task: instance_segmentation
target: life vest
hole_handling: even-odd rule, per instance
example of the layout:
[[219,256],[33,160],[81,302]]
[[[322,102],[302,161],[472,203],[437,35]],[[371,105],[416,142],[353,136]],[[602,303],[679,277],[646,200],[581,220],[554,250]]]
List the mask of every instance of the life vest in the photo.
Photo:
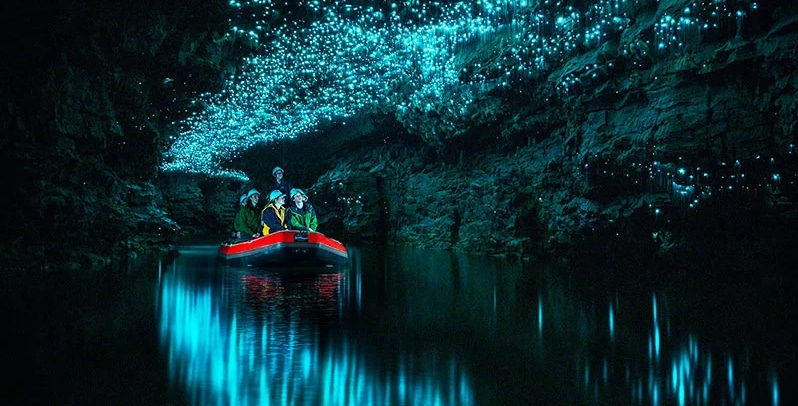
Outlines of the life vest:
[[286,210],[284,205],[278,209],[272,204],[268,204],[263,210],[261,216],[263,226],[262,235],[268,235],[271,229],[269,225],[265,221],[265,217],[267,209],[268,210],[272,211],[278,219],[282,228],[274,231],[286,230],[285,215]]

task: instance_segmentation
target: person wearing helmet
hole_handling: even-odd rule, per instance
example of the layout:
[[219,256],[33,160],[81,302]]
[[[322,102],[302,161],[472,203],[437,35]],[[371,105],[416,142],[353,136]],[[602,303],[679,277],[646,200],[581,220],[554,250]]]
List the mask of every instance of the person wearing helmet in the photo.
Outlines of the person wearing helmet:
[[309,203],[307,203],[308,197],[301,189],[292,189],[290,193],[292,201],[290,208],[288,210],[288,225],[290,229],[308,231],[316,231],[318,224],[318,220],[313,206]]
[[235,236],[240,239],[242,238],[246,239],[260,237],[260,221],[256,207],[258,202],[259,194],[257,190],[251,189],[249,192],[241,196],[240,201],[241,206],[235,218],[234,223]]
[[253,189],[248,190],[247,196],[251,201],[252,206],[255,208],[259,207],[258,206],[258,202],[260,194],[257,189]]
[[244,207],[246,206],[247,198],[247,194],[245,193],[241,195],[239,200],[240,204],[239,210],[236,214],[234,221],[232,236],[235,239],[241,239],[241,233],[238,226],[240,221],[240,219],[243,215]]
[[268,185],[268,191],[271,192],[277,190],[281,191],[285,195],[290,196],[290,191],[293,187],[290,181],[285,178],[284,171],[281,167],[277,166],[273,168],[272,175],[275,179]]
[[269,195],[269,202],[263,210],[261,214],[262,233],[263,235],[287,229],[286,224],[285,194],[278,190],[273,190]]

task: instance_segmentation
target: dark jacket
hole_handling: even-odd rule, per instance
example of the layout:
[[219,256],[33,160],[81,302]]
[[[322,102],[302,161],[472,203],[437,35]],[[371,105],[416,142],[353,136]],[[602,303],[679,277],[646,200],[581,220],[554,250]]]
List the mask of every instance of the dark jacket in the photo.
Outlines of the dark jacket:
[[241,233],[241,236],[245,238],[250,238],[254,235],[260,233],[260,217],[258,213],[249,201],[246,205],[241,207],[235,217],[234,224],[234,230]]
[[275,190],[279,190],[288,197],[293,187],[292,183],[284,178],[283,178],[282,182],[278,184],[275,178],[268,186],[268,192],[266,193],[267,197],[271,192]]
[[262,231],[263,235],[287,229],[286,224],[286,209],[284,205],[278,209],[273,204],[269,204],[262,210],[262,224],[263,226]]

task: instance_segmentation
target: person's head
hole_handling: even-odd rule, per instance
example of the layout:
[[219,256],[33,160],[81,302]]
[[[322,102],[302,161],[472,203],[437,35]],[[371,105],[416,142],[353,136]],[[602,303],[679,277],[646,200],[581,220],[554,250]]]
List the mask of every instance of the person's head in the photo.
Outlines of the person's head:
[[253,205],[257,205],[257,204],[260,194],[257,190],[253,188],[247,194],[247,198],[251,200],[253,204]]
[[296,188],[295,188],[290,191],[291,200],[292,199],[297,205],[301,206],[303,202],[307,200],[307,197],[303,190]]
[[282,168],[278,166],[275,166],[271,174],[278,180],[282,179],[284,172]]
[[246,205],[246,203],[248,199],[248,195],[246,193],[242,195],[241,194],[240,201],[240,205],[242,206]]
[[285,196],[282,192],[278,190],[275,190],[270,193],[269,197],[270,203],[277,205],[277,206],[285,204]]

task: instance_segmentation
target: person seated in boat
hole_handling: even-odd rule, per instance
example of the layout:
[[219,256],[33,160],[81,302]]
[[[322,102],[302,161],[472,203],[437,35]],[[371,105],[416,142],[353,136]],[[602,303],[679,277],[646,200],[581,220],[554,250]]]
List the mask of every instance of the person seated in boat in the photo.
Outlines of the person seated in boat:
[[286,222],[285,194],[278,190],[273,190],[269,196],[269,202],[263,210],[261,214],[262,233],[263,235],[287,229]]
[[260,236],[260,219],[256,208],[259,197],[259,192],[255,189],[251,189],[249,192],[241,196],[240,200],[241,206],[235,218],[234,223],[235,237],[241,239],[246,239],[255,238]]
[[237,225],[239,221],[239,217],[242,215],[241,213],[246,204],[247,198],[247,193],[245,193],[240,196],[239,203],[240,201],[240,206],[239,210],[236,214],[234,221],[232,233],[231,239],[241,239],[241,234],[238,229]]
[[288,210],[288,229],[307,231],[316,231],[318,224],[318,220],[313,206],[309,203],[307,203],[308,197],[301,189],[291,189],[290,195],[292,200],[291,205]]
[[281,167],[277,166],[273,168],[272,175],[274,179],[268,186],[268,193],[277,190],[281,191],[285,195],[290,196],[290,192],[293,187],[290,181],[285,178],[284,171]]

